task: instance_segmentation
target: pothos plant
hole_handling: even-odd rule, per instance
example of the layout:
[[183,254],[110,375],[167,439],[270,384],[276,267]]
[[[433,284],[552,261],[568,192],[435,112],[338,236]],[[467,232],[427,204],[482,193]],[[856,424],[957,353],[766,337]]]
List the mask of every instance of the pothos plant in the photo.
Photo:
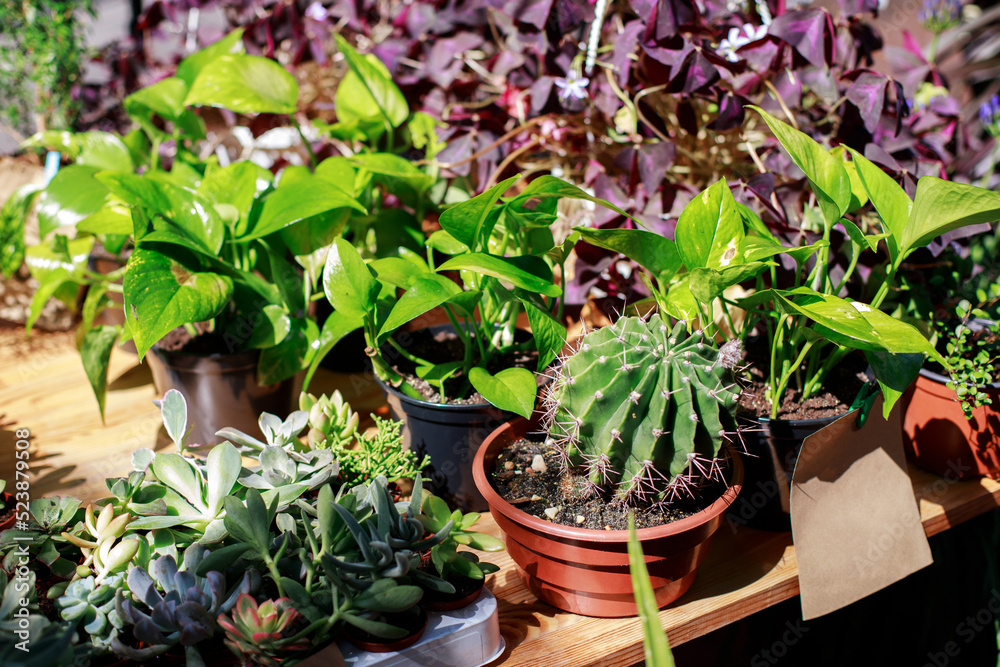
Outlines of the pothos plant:
[[[363,328],[376,375],[384,382],[417,399],[425,398],[392,366],[391,359],[405,357],[416,365],[416,375],[437,388],[442,398],[461,399],[476,391],[496,407],[526,416],[532,411],[537,387],[531,370],[524,368],[494,368],[496,362],[512,351],[537,351],[537,369],[547,368],[564,345],[567,331],[561,320],[563,292],[557,280],[576,237],[557,240],[550,225],[557,219],[557,201],[566,198],[586,200],[622,212],[615,207],[558,178],[544,174],[514,194],[505,196],[521,177],[512,177],[465,201],[447,208],[440,216],[441,228],[428,238],[426,255],[366,260],[348,242],[338,239],[329,252],[323,278],[325,294],[344,322],[343,332]],[[440,306],[445,311],[463,347],[463,358],[437,363],[416,356],[393,337],[406,324]],[[515,339],[518,317],[524,312],[534,335],[523,342]],[[458,282],[445,274],[458,271]],[[449,257],[440,263],[439,254]]]
[[[293,77],[274,61],[244,54],[240,31],[180,62],[176,74],[131,95],[124,104],[138,128],[124,137],[106,133],[46,133],[33,139],[33,143],[65,149],[75,158],[37,197],[43,243],[27,250],[27,262],[40,285],[32,303],[28,331],[49,298],[74,296],[80,287],[88,287],[78,339],[84,366],[103,415],[109,357],[115,341],[133,339],[141,358],[172,329],[183,326],[194,336],[196,322],[215,337],[219,353],[261,349],[256,378],[267,385],[291,376],[309,364],[320,333],[308,307],[318,277],[316,256],[343,227],[344,211],[368,212],[341,184],[353,181],[354,167],[334,162],[285,170],[277,177],[247,159],[222,166],[206,144],[205,124],[194,108],[219,107],[244,114],[276,113],[295,125],[299,89]],[[125,267],[102,275],[86,264],[96,240],[113,249],[132,248]],[[125,324],[94,324],[102,309],[122,306],[109,299],[108,292],[123,292]]]
[[[769,357],[767,382],[772,418],[776,417],[786,391],[795,386],[804,400],[822,389],[829,372],[853,352],[863,351],[882,390],[886,417],[918,371],[926,354],[947,367],[947,363],[915,326],[899,321],[881,310],[892,291],[894,279],[906,257],[947,231],[1000,218],[1000,195],[984,189],[927,176],[918,181],[915,200],[887,174],[854,149],[826,149],[805,134],[757,109],[796,165],[804,172],[817,200],[820,237],[813,243],[784,247],[751,210],[736,202],[728,186],[721,181],[695,197],[680,216],[673,242],[641,230],[578,230],[585,240],[625,254],[645,268],[644,278],[661,310],[724,337],[745,340],[754,330],[765,336]],[[881,269],[872,273],[882,280],[867,301],[849,295],[858,293],[855,272],[862,253],[876,252],[882,242],[886,247]],[[835,271],[829,243],[835,232],[847,237],[849,258],[846,270]],[[791,285],[779,284],[775,257],[787,255],[794,263]],[[754,292],[746,298],[733,298],[726,289],[739,284],[753,284]],[[739,325],[731,318],[735,309],[746,310],[748,317]],[[859,214],[870,200],[876,216]],[[714,326],[716,306],[726,326]]]

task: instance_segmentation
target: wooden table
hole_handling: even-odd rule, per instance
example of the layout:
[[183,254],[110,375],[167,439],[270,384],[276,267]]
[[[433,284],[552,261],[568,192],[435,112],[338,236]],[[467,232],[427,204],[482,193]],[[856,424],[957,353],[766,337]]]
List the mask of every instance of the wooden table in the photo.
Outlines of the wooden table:
[[[0,328],[0,478],[13,482],[15,430],[27,429],[31,432],[32,495],[74,495],[89,501],[106,495],[105,477],[124,475],[130,469],[129,456],[138,447],[165,449],[173,446],[162,431],[148,369],[138,364],[135,355],[116,349],[112,357],[106,422],[103,426],[70,334],[35,334],[28,340],[20,329]],[[673,645],[678,645],[799,594],[795,553],[789,533],[767,533],[723,524],[691,590],[659,615]],[[594,619],[561,612],[537,600],[522,586],[511,560],[505,553],[485,555],[502,568],[488,582],[499,601],[501,629],[508,648],[495,665],[630,665],[643,660],[641,628],[636,619]],[[947,484],[938,477],[912,468],[910,473],[926,533],[931,536],[1000,505],[1000,484],[991,480]],[[331,373],[317,376],[312,390],[340,389],[361,415],[384,407],[380,393],[371,383],[357,383]],[[496,524],[487,516],[480,522],[482,529],[498,535]]]

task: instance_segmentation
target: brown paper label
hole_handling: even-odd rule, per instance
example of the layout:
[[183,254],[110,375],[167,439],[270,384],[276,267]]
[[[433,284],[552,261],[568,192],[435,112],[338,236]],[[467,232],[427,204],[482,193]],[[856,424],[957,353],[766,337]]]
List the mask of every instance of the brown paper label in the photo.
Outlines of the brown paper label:
[[858,411],[853,411],[804,440],[793,475],[790,502],[793,539],[798,567],[800,592],[804,621],[818,617],[850,604],[879,590],[930,564],[932,559],[905,462],[898,405],[887,420],[882,417],[881,396],[874,405],[863,429],[856,426]]

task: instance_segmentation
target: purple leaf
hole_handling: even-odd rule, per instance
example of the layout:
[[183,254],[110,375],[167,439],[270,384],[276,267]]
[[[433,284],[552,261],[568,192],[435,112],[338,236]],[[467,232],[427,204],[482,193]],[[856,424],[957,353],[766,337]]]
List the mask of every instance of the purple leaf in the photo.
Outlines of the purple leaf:
[[749,100],[741,96],[732,94],[727,92],[719,92],[719,111],[715,119],[708,124],[708,129],[715,131],[726,131],[742,126],[745,119],[745,111],[744,106],[749,104]]
[[833,61],[833,29],[831,16],[824,9],[805,9],[787,12],[775,18],[769,27],[768,32],[789,44],[812,65],[821,68]]
[[632,9],[644,24],[650,19],[654,12],[656,3],[655,0],[631,0],[629,3]]
[[864,125],[868,132],[874,134],[881,118],[887,92],[888,77],[871,72],[862,72],[854,81],[846,92],[847,99],[856,106],[862,118]]
[[621,33],[615,37],[614,50],[610,62],[617,73],[619,86],[624,87],[628,81],[632,61],[630,57],[634,52],[640,36],[646,27],[641,20],[635,20],[625,25]]
[[666,38],[677,34],[680,28],[686,26],[697,26],[700,22],[700,14],[694,3],[690,0],[659,0],[657,5],[656,20],[656,36],[658,40]]
[[673,165],[676,158],[676,148],[673,143],[660,141],[652,144],[645,144],[640,147],[637,155],[638,169],[640,178],[647,194],[652,195],[659,187],[669,167]]
[[703,55],[701,49],[695,48],[694,44],[687,42],[678,60],[671,69],[670,82],[667,91],[674,92],[691,93],[711,85],[720,79],[720,74],[716,67]]
[[554,82],[554,77],[548,76],[543,76],[536,81],[530,88],[531,111],[534,116],[540,114],[548,102]]
[[901,167],[898,162],[881,147],[873,143],[869,143],[865,148],[864,154],[867,159],[876,164],[887,168],[891,174],[895,174],[901,171]]

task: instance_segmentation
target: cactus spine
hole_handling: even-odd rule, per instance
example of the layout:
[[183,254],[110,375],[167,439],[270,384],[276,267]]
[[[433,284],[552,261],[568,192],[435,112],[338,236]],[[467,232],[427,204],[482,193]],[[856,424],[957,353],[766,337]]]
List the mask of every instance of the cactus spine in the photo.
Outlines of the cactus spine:
[[586,473],[588,490],[595,493],[613,492],[616,499],[634,504],[673,500],[684,495],[693,496],[696,485],[707,478],[722,476],[716,456],[728,434],[737,432],[733,413],[739,392],[732,378],[732,349],[726,355],[705,342],[700,331],[688,336],[683,322],[671,329],[656,313],[649,318],[623,317],[615,324],[589,333],[555,373],[546,401],[546,425],[550,441],[562,450],[567,465]]

